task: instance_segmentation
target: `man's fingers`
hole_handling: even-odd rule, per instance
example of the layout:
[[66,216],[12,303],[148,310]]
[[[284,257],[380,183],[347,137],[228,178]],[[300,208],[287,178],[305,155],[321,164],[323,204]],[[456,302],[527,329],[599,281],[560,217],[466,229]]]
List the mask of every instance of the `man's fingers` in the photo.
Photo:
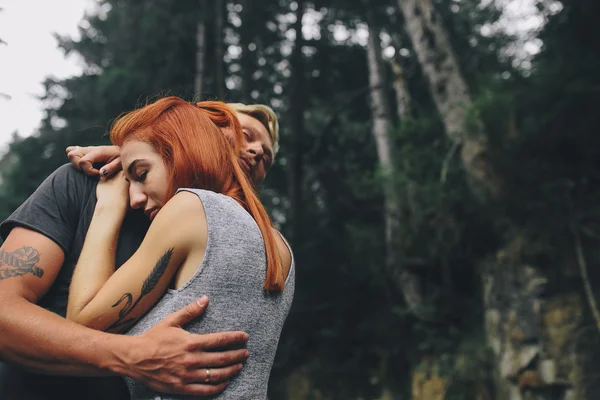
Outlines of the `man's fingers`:
[[99,170],[93,167],[93,161],[89,159],[89,154],[80,159],[79,162],[79,166],[82,172],[83,172],[87,175],[89,175],[94,176],[99,175]]
[[[207,368],[202,368],[191,370],[184,381],[188,384],[201,383],[219,384],[227,381],[239,374],[244,365],[240,363],[221,368],[209,368],[209,372],[207,374]],[[207,376],[209,378],[208,383],[206,380]]]
[[193,339],[197,342],[193,347],[205,350],[218,349],[242,345],[248,341],[248,334],[241,331],[234,331],[232,332],[220,332],[208,334],[198,335]]
[[122,169],[120,156],[116,158],[116,159],[110,162],[103,166],[100,170],[101,175],[106,176],[111,176]]
[[[67,156],[74,167],[89,175],[95,176],[100,175],[106,177],[111,176],[122,169],[119,154],[119,148],[115,146],[89,146],[85,147],[75,146],[70,146],[66,148]],[[100,170],[93,167],[93,165],[104,162],[106,163]]]
[[162,322],[170,326],[181,327],[188,323],[202,314],[205,310],[208,304],[208,299],[206,296],[202,296],[200,299],[188,305],[182,309],[171,314],[164,318]]
[[241,364],[247,360],[249,356],[249,352],[245,349],[238,349],[236,350],[230,350],[219,352],[205,352],[201,353],[201,359],[199,356],[199,362],[195,364],[190,364],[194,367],[199,368],[222,367],[229,367]]
[[79,151],[79,153],[80,151],[82,156],[88,153],[90,149],[89,150],[89,146],[84,147],[75,145],[72,146],[68,146],[66,149],[66,154]]
[[85,173],[85,174],[94,176],[99,174],[99,171],[93,167],[93,158],[90,154],[90,149],[87,147],[74,146],[70,146],[66,148],[67,156],[74,167]]
[[75,163],[79,162],[79,161],[84,155],[82,151],[78,148],[76,148],[72,150],[68,152],[67,151],[67,156],[71,162],[75,165]]

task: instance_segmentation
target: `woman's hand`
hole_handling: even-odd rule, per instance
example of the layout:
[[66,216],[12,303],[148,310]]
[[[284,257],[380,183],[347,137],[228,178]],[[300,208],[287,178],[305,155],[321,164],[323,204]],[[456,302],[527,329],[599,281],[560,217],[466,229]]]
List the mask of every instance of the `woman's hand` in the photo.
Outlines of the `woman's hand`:
[[129,184],[126,180],[123,172],[119,170],[119,172],[108,178],[101,177],[96,189],[97,199],[97,206],[101,206],[102,208],[109,209],[124,216],[128,209],[129,205]]

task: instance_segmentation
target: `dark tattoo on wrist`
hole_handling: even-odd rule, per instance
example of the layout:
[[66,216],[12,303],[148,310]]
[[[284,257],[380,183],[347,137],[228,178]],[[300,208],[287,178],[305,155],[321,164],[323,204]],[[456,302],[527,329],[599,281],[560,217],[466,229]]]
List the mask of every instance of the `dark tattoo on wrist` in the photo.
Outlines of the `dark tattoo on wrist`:
[[141,300],[146,295],[150,293],[158,283],[164,274],[171,260],[173,254],[174,248],[171,248],[164,253],[159,259],[150,273],[144,282],[139,296],[134,302],[132,293],[125,293],[112,307],[116,307],[125,302],[119,313],[119,318],[107,328],[107,330],[118,329],[118,333],[123,333],[130,329],[135,324],[136,320],[135,318],[126,318]]
[[45,271],[35,264],[39,262],[39,252],[34,248],[27,246],[22,246],[24,247],[11,252],[0,250],[0,280],[3,280],[28,274],[41,278]]

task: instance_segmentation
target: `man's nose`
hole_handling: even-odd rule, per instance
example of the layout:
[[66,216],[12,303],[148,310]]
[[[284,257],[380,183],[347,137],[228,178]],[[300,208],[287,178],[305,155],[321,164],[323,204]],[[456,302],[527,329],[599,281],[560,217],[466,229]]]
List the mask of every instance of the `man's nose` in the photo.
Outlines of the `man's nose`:
[[137,188],[134,187],[134,185],[130,185],[129,193],[130,201],[130,205],[132,209],[136,209],[143,208],[145,205],[147,200],[147,196],[142,191]]
[[247,149],[249,153],[254,157],[252,158],[259,158],[263,156],[264,152],[262,146],[258,143],[254,144],[250,143]]

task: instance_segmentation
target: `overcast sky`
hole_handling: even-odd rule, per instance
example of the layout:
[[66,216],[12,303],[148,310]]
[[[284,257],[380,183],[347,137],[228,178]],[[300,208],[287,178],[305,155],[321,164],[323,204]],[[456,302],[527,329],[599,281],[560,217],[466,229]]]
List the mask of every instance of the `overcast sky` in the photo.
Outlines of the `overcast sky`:
[[7,44],[0,44],[0,149],[3,149],[15,130],[25,137],[35,131],[43,116],[41,102],[35,97],[43,93],[42,81],[48,76],[64,77],[80,73],[81,69],[76,57],[65,58],[62,52],[58,50],[53,33],[68,34],[77,37],[77,27],[84,14],[85,8],[94,5],[91,0],[0,0],[0,38]]

